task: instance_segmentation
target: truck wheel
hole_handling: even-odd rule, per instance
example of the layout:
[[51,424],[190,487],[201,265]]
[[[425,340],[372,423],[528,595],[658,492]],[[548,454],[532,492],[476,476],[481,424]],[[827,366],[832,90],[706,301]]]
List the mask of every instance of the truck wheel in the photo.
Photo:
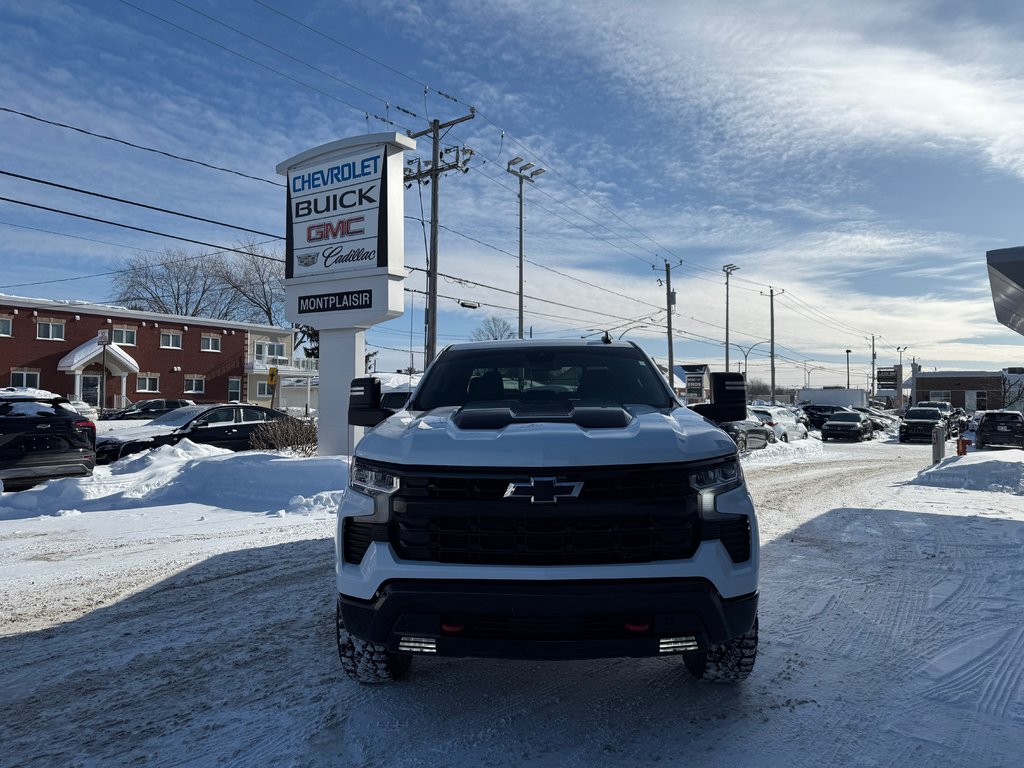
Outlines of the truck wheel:
[[788,443],[789,441],[788,434],[787,432],[783,432],[780,437],[781,442]]
[[720,645],[711,646],[705,651],[684,654],[684,662],[687,669],[695,678],[709,682],[733,683],[743,681],[750,675],[756,659],[758,640],[758,621],[755,616],[755,623],[749,631]]
[[367,684],[391,682],[404,676],[411,665],[411,655],[389,652],[383,645],[353,637],[344,628],[341,616],[341,600],[339,596],[336,618],[336,630],[338,650],[343,670],[351,679]]

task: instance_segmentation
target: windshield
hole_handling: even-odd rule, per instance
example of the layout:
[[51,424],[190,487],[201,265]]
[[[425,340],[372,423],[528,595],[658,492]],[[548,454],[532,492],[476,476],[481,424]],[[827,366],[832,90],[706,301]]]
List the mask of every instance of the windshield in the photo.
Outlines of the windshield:
[[411,410],[427,410],[444,406],[460,406],[474,402],[542,403],[561,402],[577,404],[644,404],[659,408],[671,407],[674,403],[660,374],[637,349],[630,347],[546,347],[482,349],[465,348],[448,351],[437,360],[421,383]]
[[908,410],[905,416],[906,419],[937,420],[942,418],[941,412],[935,408],[913,408]]
[[831,421],[846,422],[859,422],[861,419],[860,414],[848,412],[838,412],[833,414],[830,418]]
[[207,409],[202,406],[187,406],[173,410],[158,417],[149,422],[149,425],[158,426],[178,427],[183,425]]

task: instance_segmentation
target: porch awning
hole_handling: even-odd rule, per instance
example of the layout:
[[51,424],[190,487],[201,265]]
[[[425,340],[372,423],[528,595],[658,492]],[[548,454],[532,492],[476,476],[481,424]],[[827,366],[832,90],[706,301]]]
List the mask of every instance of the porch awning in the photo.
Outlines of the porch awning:
[[[80,372],[90,365],[104,362],[103,347],[95,337],[73,350],[63,357],[58,364],[58,370],[70,373]],[[110,343],[106,348],[106,366],[108,370],[116,375],[125,375],[129,373],[138,373],[140,369],[136,361],[126,352],[116,344]]]

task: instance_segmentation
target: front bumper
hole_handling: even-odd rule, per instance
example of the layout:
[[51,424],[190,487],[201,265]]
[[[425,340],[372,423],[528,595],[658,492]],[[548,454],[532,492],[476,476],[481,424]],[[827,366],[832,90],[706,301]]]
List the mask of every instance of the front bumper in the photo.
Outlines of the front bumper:
[[529,659],[643,657],[703,649],[747,632],[754,624],[758,603],[757,592],[732,599],[722,598],[709,581],[702,579],[658,579],[642,581],[598,582],[560,581],[393,581],[383,584],[371,601],[339,594],[339,611],[346,630],[356,637],[384,645],[393,652],[423,652],[437,655]]

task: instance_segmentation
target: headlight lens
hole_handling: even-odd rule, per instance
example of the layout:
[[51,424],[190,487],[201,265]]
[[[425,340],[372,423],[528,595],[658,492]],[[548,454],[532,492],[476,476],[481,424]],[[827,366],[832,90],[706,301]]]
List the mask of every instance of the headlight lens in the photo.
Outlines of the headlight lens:
[[742,481],[742,475],[738,461],[734,460],[728,460],[718,464],[709,466],[698,469],[691,473],[690,482],[692,487],[698,491],[710,490],[723,491],[740,485]]
[[350,487],[356,491],[371,496],[377,496],[389,494],[398,489],[398,477],[381,469],[370,466],[358,460],[353,460],[350,470]]

